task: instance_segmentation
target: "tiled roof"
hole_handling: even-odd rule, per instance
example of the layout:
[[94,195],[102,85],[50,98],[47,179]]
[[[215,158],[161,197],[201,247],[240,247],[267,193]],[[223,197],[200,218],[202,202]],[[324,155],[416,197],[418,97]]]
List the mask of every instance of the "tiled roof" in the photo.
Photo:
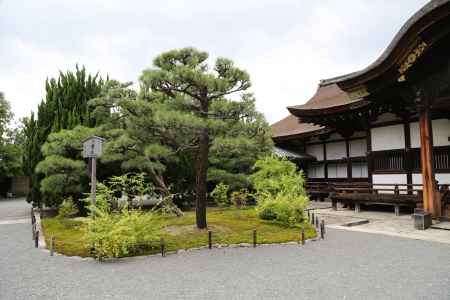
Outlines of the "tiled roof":
[[300,123],[297,117],[293,116],[294,115],[289,115],[283,119],[271,125],[273,136],[275,138],[298,135],[315,132],[325,128],[322,126],[316,125],[309,123]]

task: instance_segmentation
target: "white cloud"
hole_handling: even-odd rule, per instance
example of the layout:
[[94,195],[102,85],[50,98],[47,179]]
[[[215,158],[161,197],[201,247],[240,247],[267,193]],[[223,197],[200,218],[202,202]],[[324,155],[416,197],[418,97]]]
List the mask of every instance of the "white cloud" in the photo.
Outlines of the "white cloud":
[[23,0],[0,0],[0,88],[12,103],[13,109],[18,117],[28,115],[44,96],[44,82],[47,77],[56,76],[59,70],[72,69],[76,63],[84,64],[90,72],[98,72],[125,81],[136,81],[143,69],[149,67],[154,56],[163,51],[176,47],[193,46],[210,52],[211,57],[225,56],[235,60],[236,64],[248,70],[253,80],[253,90],[257,98],[257,107],[264,112],[269,121],[273,122],[287,115],[286,106],[300,104],[308,100],[314,92],[320,79],[344,74],[364,67],[373,61],[387,45],[401,25],[427,0],[370,1],[352,0],[341,1],[251,0],[209,1],[205,0],[131,1],[107,0],[43,0],[39,1]]

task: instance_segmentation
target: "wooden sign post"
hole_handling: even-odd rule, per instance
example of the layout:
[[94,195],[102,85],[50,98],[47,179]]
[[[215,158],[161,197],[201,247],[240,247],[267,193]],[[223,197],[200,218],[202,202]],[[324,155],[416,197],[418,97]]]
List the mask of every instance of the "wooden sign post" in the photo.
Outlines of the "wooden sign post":
[[102,152],[102,146],[104,139],[96,136],[92,136],[83,141],[83,158],[89,158],[91,162],[91,191],[92,205],[96,206],[96,158],[101,156]]

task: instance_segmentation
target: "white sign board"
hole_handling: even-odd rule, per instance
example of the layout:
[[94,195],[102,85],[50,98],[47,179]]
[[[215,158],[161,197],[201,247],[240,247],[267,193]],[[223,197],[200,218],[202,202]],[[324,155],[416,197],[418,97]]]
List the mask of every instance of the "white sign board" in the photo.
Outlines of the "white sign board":
[[102,153],[102,144],[104,140],[103,138],[95,136],[93,136],[83,141],[83,157],[86,158],[96,157],[100,157]]

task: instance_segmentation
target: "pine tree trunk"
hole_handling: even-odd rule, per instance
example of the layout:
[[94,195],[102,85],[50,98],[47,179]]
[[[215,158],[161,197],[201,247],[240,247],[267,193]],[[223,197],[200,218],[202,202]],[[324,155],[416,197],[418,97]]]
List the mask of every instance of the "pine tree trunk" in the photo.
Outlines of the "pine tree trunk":
[[196,224],[199,229],[203,229],[207,227],[206,216],[206,205],[207,183],[208,156],[209,154],[209,138],[208,131],[205,127],[202,132],[200,136],[199,142],[199,146],[196,159]]

